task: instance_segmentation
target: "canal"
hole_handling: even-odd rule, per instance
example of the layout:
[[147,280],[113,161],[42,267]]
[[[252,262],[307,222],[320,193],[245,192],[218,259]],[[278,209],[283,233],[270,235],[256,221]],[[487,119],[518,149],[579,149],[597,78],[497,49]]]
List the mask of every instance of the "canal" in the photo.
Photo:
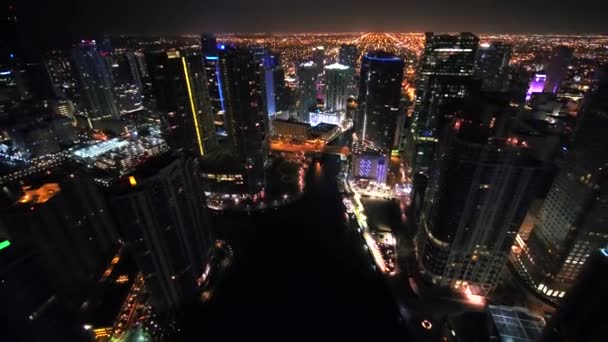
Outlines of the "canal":
[[383,338],[398,338],[402,341],[410,340],[400,319],[398,308],[383,277],[376,271],[358,233],[346,227],[343,207],[335,178],[339,170],[339,157],[325,155],[318,164],[312,164],[307,175],[307,188],[301,199],[285,207],[248,214],[216,214],[212,216],[218,237],[229,242],[234,250],[234,260],[209,303],[189,313],[189,324],[185,327],[187,335],[196,340],[242,339],[253,340],[277,340],[310,339],[321,340],[354,338],[358,340],[379,340]]

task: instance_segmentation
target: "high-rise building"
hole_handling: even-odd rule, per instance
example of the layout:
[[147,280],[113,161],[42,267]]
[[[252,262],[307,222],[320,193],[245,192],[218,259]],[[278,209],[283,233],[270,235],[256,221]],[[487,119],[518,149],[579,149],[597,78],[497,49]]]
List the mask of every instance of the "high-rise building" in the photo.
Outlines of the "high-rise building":
[[348,94],[349,85],[353,82],[354,74],[354,70],[347,66],[338,63],[334,63],[325,67],[326,82],[325,97],[325,106],[326,110],[341,111],[345,111]]
[[557,301],[564,296],[575,281],[593,251],[604,247],[608,242],[608,176],[606,147],[608,143],[606,132],[608,128],[608,84],[601,84],[597,90],[587,98],[580,115],[580,121],[576,131],[573,145],[566,153],[565,159],[540,211],[537,224],[532,231],[527,243],[518,239],[519,253],[514,253],[513,260],[518,272],[525,282],[539,294],[553,301]]
[[0,200],[3,206],[0,218],[0,277],[2,284],[0,288],[0,299],[10,310],[10,314],[2,314],[3,326],[0,338],[15,341],[47,341],[51,335],[53,339],[81,341],[82,323],[79,311],[87,296],[93,292],[118,249],[118,238],[114,222],[101,194],[86,176],[55,167],[19,180],[29,185],[20,187],[6,184]]
[[39,182],[24,186],[20,190],[8,193],[16,197],[15,202],[4,210],[0,218],[0,229],[13,243],[28,247],[44,256],[45,267],[53,288],[64,296],[78,295],[90,285],[96,282],[116,251],[117,243],[117,234],[115,226],[101,194],[90,180],[76,173],[69,173],[56,170],[50,176],[42,177]]
[[575,284],[568,292],[555,313],[543,331],[542,338],[538,341],[545,342],[592,341],[608,341],[608,329],[605,323],[605,308],[608,304],[608,296],[606,292],[606,272],[608,272],[608,249],[604,248],[590,253],[589,259],[579,276]]
[[312,60],[315,64],[317,68],[317,76],[322,74],[324,70],[323,70],[325,63],[325,50],[324,46],[318,46],[313,48],[312,55]]
[[267,149],[265,143],[265,131],[269,121],[265,114],[263,105],[261,83],[258,72],[258,67],[251,52],[245,49],[227,47],[219,54],[222,76],[222,86],[225,99],[225,126],[232,151],[247,171],[247,182],[251,194],[260,193],[264,188],[264,166],[266,159]]
[[299,64],[297,69],[298,87],[298,98],[297,109],[298,119],[303,122],[309,122],[309,112],[316,107],[317,103],[316,83],[316,79],[318,67],[314,62],[310,61]]
[[479,39],[471,33],[463,33],[455,35],[427,33],[425,47],[418,73],[415,104],[414,108],[410,142],[406,148],[410,168],[416,173],[428,174],[429,169],[433,159],[433,150],[438,137],[445,126],[451,121],[455,112],[461,108],[463,99],[471,92],[472,80]]
[[146,286],[150,289],[152,305],[160,312],[174,312],[182,305],[195,297],[208,272],[211,248],[213,244],[212,233],[205,205],[205,200],[197,169],[197,159],[178,158],[166,154],[151,160],[148,165],[143,165],[123,181],[114,185],[112,198],[113,209],[119,223],[126,228],[127,239],[134,250],[136,261],[145,278]]
[[0,66],[7,67],[11,66],[17,63],[17,61],[23,58],[19,44],[19,33],[17,29],[17,9],[13,0],[10,0],[3,2],[0,8]]
[[397,125],[400,113],[401,86],[404,69],[404,61],[400,58],[383,51],[373,51],[365,54],[361,63],[359,95],[359,107],[360,113],[356,123],[357,133],[360,139],[371,142],[378,148],[388,150],[392,149],[395,144],[396,136],[399,132]]
[[78,89],[78,84],[73,71],[73,66],[68,56],[65,56],[61,51],[53,51],[43,59],[46,66],[47,71],[50,76],[54,92],[56,97],[62,99],[70,100],[74,102],[74,104],[82,106],[80,103],[80,95]]
[[[216,38],[212,35],[208,34],[203,34],[201,37],[201,47],[203,58],[203,63],[206,74],[206,80],[209,96],[211,109],[214,119],[214,121],[218,123],[216,129],[220,133],[218,136],[225,134],[225,129],[223,126],[225,108],[220,76],[221,76],[218,53],[218,46]],[[220,45],[221,50],[225,49],[225,45]]]
[[193,51],[179,51],[174,50],[150,53],[146,55],[148,68],[156,101],[157,107],[163,114],[162,118],[167,142],[173,149],[182,150],[195,155],[202,156],[206,153],[214,150],[217,146],[213,114],[211,110],[206,80],[207,76],[203,66],[202,58],[199,52]]
[[477,295],[486,295],[496,286],[522,221],[535,194],[534,190],[541,164],[527,150],[525,142],[512,139],[499,139],[491,136],[491,119],[477,119],[471,116],[459,118],[445,131],[437,150],[419,221],[419,230],[417,238],[419,264],[422,275],[434,284],[464,291],[470,290]]
[[550,61],[546,69],[547,79],[544,88],[544,92],[557,93],[561,84],[565,80],[568,71],[568,67],[572,61],[573,53],[573,49],[565,46],[558,46],[553,49]]
[[119,110],[113,89],[113,81],[111,71],[108,64],[97,49],[96,41],[92,40],[83,40],[78,47],[75,47],[72,52],[72,56],[74,63],[74,69],[77,75],[80,91],[82,95],[87,117],[93,125],[95,121],[103,119],[119,119]]
[[513,46],[499,42],[490,42],[492,43],[481,44],[477,52],[477,56],[475,66],[475,76],[482,80],[482,90],[492,92],[503,92],[507,90],[508,84],[508,68]]
[[354,70],[356,68],[359,57],[359,52],[357,46],[354,44],[342,44],[339,51],[339,64],[346,65]]
[[134,54],[130,52],[121,52],[117,51],[106,55],[106,59],[111,68],[115,95],[121,115],[143,110],[143,105],[141,91],[143,86],[135,58]]

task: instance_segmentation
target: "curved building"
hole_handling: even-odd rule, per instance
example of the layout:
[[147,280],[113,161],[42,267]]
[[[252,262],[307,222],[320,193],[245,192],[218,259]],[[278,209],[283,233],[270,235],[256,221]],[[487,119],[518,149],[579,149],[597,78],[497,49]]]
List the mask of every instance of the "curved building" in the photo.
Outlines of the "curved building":
[[488,138],[484,133],[475,132],[479,126],[477,122],[467,125],[465,120],[457,120],[445,135],[437,151],[433,170],[430,175],[429,182],[419,222],[420,230],[417,238],[419,263],[423,277],[434,284],[465,290],[472,287],[479,295],[487,295],[496,285],[517,234],[534,194],[533,187],[541,164],[527,151],[525,142],[509,139]]

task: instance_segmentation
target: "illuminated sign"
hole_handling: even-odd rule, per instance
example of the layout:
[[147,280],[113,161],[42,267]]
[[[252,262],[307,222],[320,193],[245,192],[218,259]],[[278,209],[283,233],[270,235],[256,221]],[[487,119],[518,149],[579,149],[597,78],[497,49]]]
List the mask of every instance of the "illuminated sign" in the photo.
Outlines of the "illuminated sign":
[[137,181],[135,177],[133,176],[129,176],[129,182],[132,187],[135,187],[137,185]]

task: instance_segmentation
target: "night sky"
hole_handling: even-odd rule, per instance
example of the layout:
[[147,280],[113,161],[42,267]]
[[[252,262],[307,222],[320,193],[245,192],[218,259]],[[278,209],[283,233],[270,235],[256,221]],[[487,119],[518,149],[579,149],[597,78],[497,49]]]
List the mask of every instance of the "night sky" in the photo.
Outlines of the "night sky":
[[303,1],[281,0],[117,0],[17,0],[23,23],[45,40],[73,39],[102,34],[171,34],[209,32],[277,32],[282,31],[303,32],[352,31],[470,31],[480,33],[486,32],[591,33],[608,33],[608,22],[605,17],[608,10],[608,1],[602,0],[499,0],[309,0]]

